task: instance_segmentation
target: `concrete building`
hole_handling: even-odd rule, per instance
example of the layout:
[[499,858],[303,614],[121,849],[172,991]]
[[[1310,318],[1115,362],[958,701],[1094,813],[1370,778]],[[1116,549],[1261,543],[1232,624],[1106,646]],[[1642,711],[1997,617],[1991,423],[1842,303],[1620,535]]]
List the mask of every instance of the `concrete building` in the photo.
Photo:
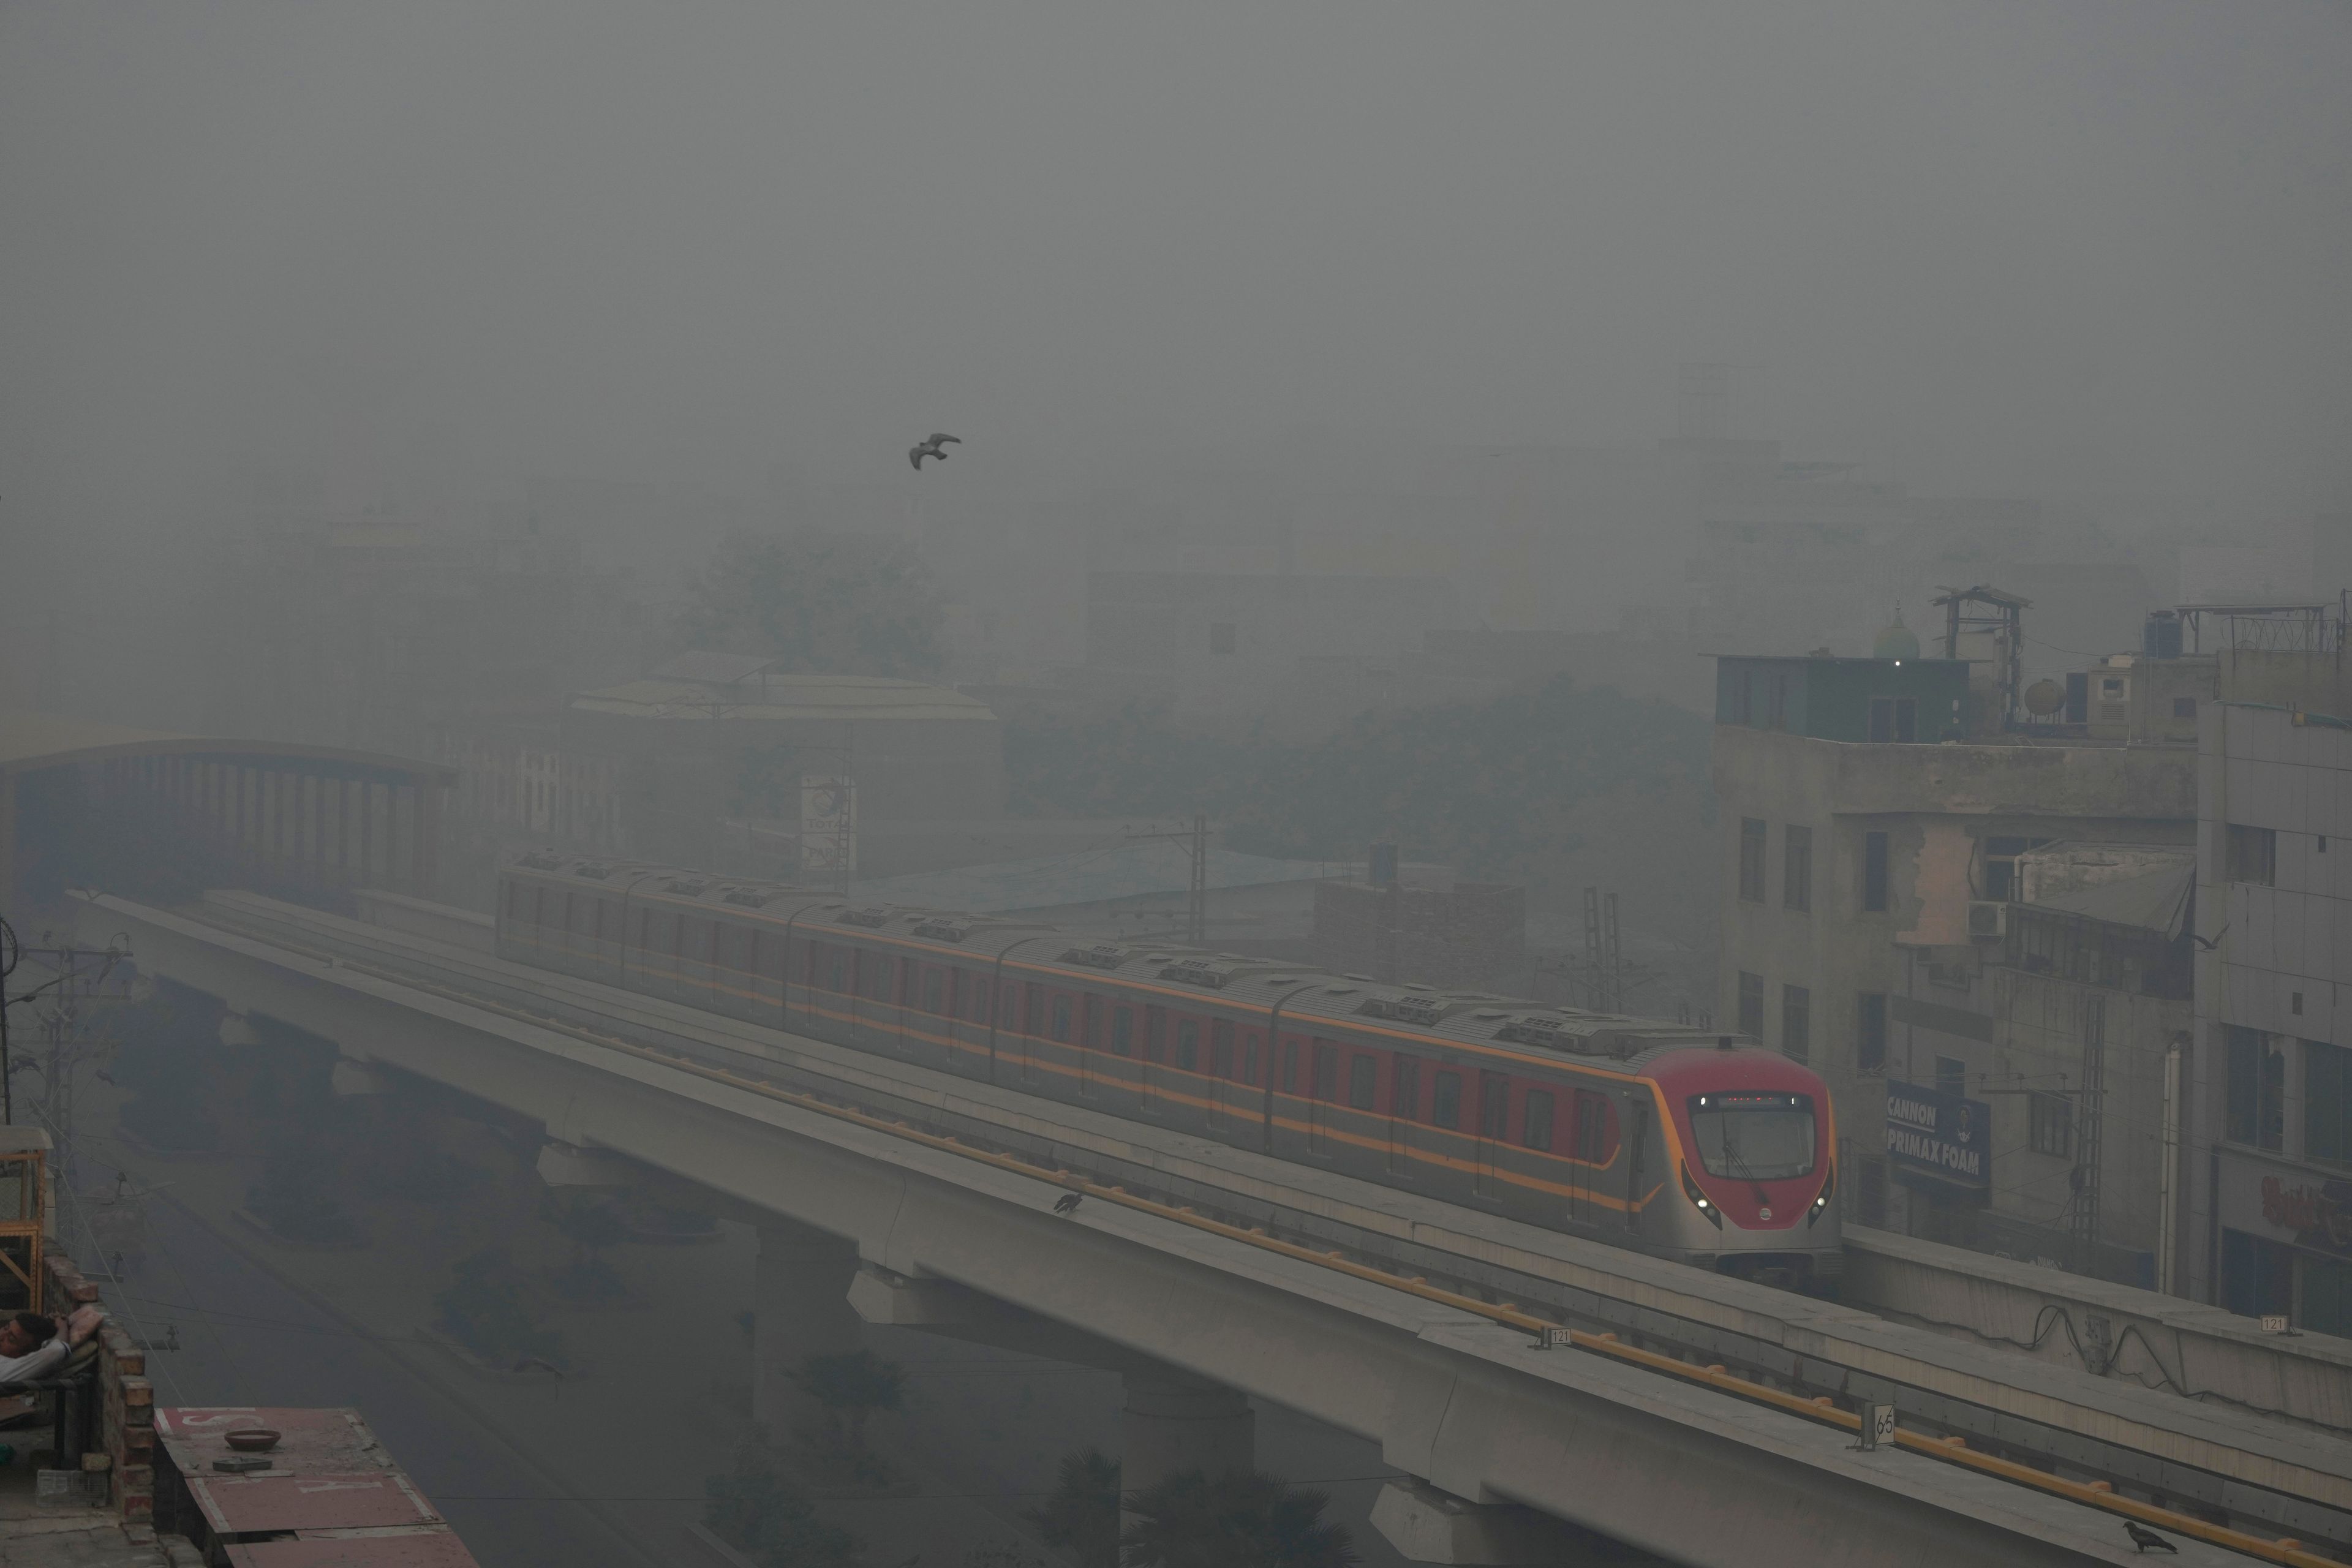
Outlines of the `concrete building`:
[[[1713,773],[1725,837],[1717,1017],[1822,1071],[1832,1091],[1849,1178],[1841,1187],[1855,1221],[1969,1242],[1986,1208],[2047,1230],[2055,1213],[2050,1180],[2072,1160],[2014,1177],[2035,1110],[2029,1080],[2081,1070],[2075,1019],[2124,987],[2040,978],[2042,963],[2080,967],[2077,949],[2164,942],[2061,904],[2018,922],[2013,952],[2006,910],[2026,897],[2021,869],[2033,851],[2060,844],[2189,846],[2197,823],[2194,752],[2188,745],[2106,743],[2081,735],[1987,734],[1964,661],[1917,658],[1915,646],[1893,638],[1882,659],[1720,658]],[[1924,1169],[1889,1148],[1888,1103],[1899,1099],[1913,1113],[1991,1124],[1991,1157],[1962,1182]],[[2116,1003],[2106,1036],[2109,1064],[2160,1062],[2172,1018]],[[2145,1088],[2118,1089],[2119,1068],[2105,1088],[2138,1105]],[[1987,1010],[2023,1001],[2029,1023]],[[2037,930],[2052,942],[2047,952],[2025,944]]]
[[1261,711],[1289,700],[1349,712],[1389,703],[1401,657],[1419,647],[1426,632],[1461,624],[1453,584],[1438,576],[1097,571],[1087,577],[1086,665],[1072,680],[1101,694],[1168,697],[1182,709],[1210,713]]
[[943,687],[879,677],[782,672],[753,656],[692,653],[671,659],[643,679],[575,695],[562,708],[520,719],[472,719],[443,726],[438,754],[459,771],[453,824],[460,860],[488,868],[499,847],[551,840],[580,848],[716,869],[754,870],[743,858],[754,826],[793,836],[798,834],[804,777],[852,778],[859,825],[997,820],[1006,806],[1001,721],[986,703]]
[[2281,1314],[2309,1331],[2352,1336],[2352,721],[2290,709],[2231,702],[2208,712],[2200,742],[2198,994],[2184,1265],[2189,1293],[2244,1314]]

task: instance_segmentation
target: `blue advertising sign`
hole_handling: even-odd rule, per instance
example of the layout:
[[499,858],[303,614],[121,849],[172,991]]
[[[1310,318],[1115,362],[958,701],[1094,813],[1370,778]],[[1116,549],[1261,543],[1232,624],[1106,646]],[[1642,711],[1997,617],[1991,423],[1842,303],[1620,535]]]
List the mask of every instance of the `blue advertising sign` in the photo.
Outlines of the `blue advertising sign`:
[[1990,1187],[1991,1120],[1988,1103],[1930,1088],[1891,1080],[1886,1083],[1886,1147],[1894,1174],[1907,1185],[1932,1185],[1987,1194]]

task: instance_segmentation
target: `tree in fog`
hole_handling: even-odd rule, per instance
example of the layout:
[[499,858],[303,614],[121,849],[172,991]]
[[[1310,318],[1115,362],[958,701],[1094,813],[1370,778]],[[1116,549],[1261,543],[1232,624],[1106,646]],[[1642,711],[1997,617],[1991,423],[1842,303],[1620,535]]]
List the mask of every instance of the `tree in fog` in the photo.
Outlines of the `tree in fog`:
[[692,582],[677,628],[689,647],[775,657],[785,670],[916,678],[933,676],[943,663],[940,641],[944,615],[941,601],[915,552],[906,544],[803,528],[784,533],[738,536],[719,546],[701,577]]
[[1313,1489],[1290,1488],[1277,1477],[1238,1468],[1212,1478],[1198,1470],[1181,1472],[1130,1496],[1126,1506],[1138,1518],[1122,1537],[1126,1568],[1349,1568],[1360,1562],[1345,1528],[1320,1521],[1328,1495]]
[[733,1472],[707,1479],[704,1522],[710,1531],[765,1568],[855,1568],[863,1561],[856,1538],[817,1518],[808,1498],[777,1471],[765,1447],[765,1431],[758,1431],[739,1451]]
[[1024,1514],[1046,1543],[1066,1552],[1077,1568],[1119,1568],[1120,1464],[1097,1449],[1090,1448],[1066,1456],[1060,1462],[1055,1487],[1043,1506]]
[[868,1479],[883,1479],[882,1468],[867,1445],[867,1425],[876,1411],[898,1411],[903,1406],[904,1368],[864,1350],[845,1353],[807,1356],[795,1380],[821,1409],[834,1454],[847,1461],[854,1473]]

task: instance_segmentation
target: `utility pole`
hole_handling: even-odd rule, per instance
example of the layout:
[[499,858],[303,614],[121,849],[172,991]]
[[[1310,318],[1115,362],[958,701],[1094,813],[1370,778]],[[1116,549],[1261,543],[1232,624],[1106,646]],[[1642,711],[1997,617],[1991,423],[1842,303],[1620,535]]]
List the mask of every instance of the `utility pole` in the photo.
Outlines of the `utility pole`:
[[1207,832],[1205,813],[1195,813],[1189,827],[1170,830],[1126,831],[1123,837],[1129,841],[1164,840],[1186,844],[1190,858],[1186,928],[1186,942],[1194,946],[1205,946],[1207,891]]
[[[12,1076],[16,1064],[7,1053],[5,1022],[7,1007],[49,995],[51,1004],[39,1015],[47,1057],[43,1063],[45,1086],[37,1114],[48,1125],[56,1141],[61,1177],[70,1178],[73,1160],[74,1082],[79,1061],[80,1003],[104,997],[102,987],[114,968],[131,955],[125,941],[99,951],[69,946],[21,949],[5,921],[0,921],[0,1116],[15,1125]],[[56,972],[50,979],[22,992],[5,993],[5,975],[14,972],[21,956],[45,961]]]
[[2086,1003],[2082,1062],[2083,1086],[2077,1101],[2081,1107],[2075,1138],[2075,1163],[2071,1174],[2074,1190],[2071,1215],[2075,1268],[2089,1273],[2100,1220],[2104,1108],[2105,1000],[2094,997]]

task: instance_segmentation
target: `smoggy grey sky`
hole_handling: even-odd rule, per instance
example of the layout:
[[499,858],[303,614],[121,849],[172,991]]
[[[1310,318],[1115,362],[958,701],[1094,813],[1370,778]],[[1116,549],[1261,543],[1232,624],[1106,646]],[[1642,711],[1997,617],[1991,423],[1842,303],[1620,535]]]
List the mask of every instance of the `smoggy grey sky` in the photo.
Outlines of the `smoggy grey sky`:
[[2346,504],[2352,422],[2352,6],[2324,3],[1998,0],[1494,5],[678,5],[588,0],[371,4],[17,4],[0,8],[0,485],[11,530],[168,516],[180,488],[251,465],[327,468],[351,483],[512,489],[543,474],[688,477],[755,492],[773,461],[886,463],[935,426],[1048,474],[1082,452],[1248,440],[1298,424],[1473,442],[1647,440],[1672,431],[1674,365],[1703,358],[1758,366],[1744,433],[1872,456],[1919,489],[1963,492],[2180,491],[2284,518]]

